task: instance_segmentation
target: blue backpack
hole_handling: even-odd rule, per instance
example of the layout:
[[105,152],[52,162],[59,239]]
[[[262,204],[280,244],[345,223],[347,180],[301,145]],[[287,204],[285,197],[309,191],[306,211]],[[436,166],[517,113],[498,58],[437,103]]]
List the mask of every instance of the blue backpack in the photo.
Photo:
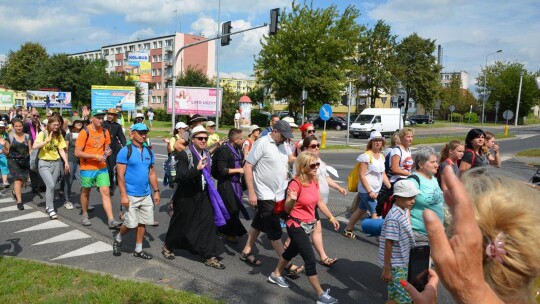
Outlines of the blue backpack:
[[[391,152],[388,157],[385,158],[385,171],[388,178],[390,178],[393,174],[391,170],[391,161],[392,157],[390,157]],[[402,155],[402,151],[399,145],[392,148],[398,148],[400,152],[400,160]]]

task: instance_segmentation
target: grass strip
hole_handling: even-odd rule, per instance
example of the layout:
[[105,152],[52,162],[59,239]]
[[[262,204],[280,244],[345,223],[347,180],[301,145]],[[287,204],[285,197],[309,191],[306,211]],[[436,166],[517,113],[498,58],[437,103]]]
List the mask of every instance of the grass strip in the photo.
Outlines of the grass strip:
[[540,157],[540,148],[533,148],[535,149],[530,149],[521,151],[517,153],[517,156],[530,157]]
[[221,303],[204,296],[200,296],[190,292],[167,289],[154,284],[118,279],[108,275],[103,275],[63,266],[56,266],[30,261],[13,258],[0,257],[0,303],[130,303]]

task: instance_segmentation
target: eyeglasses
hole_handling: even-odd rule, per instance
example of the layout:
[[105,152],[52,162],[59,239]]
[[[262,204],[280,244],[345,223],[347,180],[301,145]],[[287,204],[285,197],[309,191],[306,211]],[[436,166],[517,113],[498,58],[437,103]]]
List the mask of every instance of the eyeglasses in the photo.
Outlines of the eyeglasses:
[[318,162],[314,164],[310,164],[310,169],[314,169],[320,167],[320,162]]
[[315,134],[316,131],[314,130],[307,130],[306,133],[309,134]]
[[192,137],[200,141],[207,141],[208,139],[208,137]]

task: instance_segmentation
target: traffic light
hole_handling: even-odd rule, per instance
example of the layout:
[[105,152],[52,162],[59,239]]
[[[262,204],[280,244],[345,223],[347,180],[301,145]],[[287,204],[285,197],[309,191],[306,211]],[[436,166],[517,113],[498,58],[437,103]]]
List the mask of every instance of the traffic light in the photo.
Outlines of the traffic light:
[[398,107],[401,108],[404,106],[404,98],[400,96],[398,100]]
[[274,35],[276,34],[278,30],[279,14],[279,8],[275,8],[270,11],[270,18],[269,35]]
[[231,21],[227,21],[222,24],[222,29],[221,46],[225,46],[230,44],[231,38],[229,34],[231,33],[232,26],[231,25]]

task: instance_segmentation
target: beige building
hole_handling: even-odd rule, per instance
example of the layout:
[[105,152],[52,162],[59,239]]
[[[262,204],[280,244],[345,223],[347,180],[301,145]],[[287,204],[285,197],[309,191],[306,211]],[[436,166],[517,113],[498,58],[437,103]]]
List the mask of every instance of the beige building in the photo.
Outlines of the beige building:
[[252,90],[256,88],[257,84],[256,85],[256,80],[247,79],[227,78],[220,78],[220,87],[229,89],[230,91],[245,95],[246,94],[250,93]]

